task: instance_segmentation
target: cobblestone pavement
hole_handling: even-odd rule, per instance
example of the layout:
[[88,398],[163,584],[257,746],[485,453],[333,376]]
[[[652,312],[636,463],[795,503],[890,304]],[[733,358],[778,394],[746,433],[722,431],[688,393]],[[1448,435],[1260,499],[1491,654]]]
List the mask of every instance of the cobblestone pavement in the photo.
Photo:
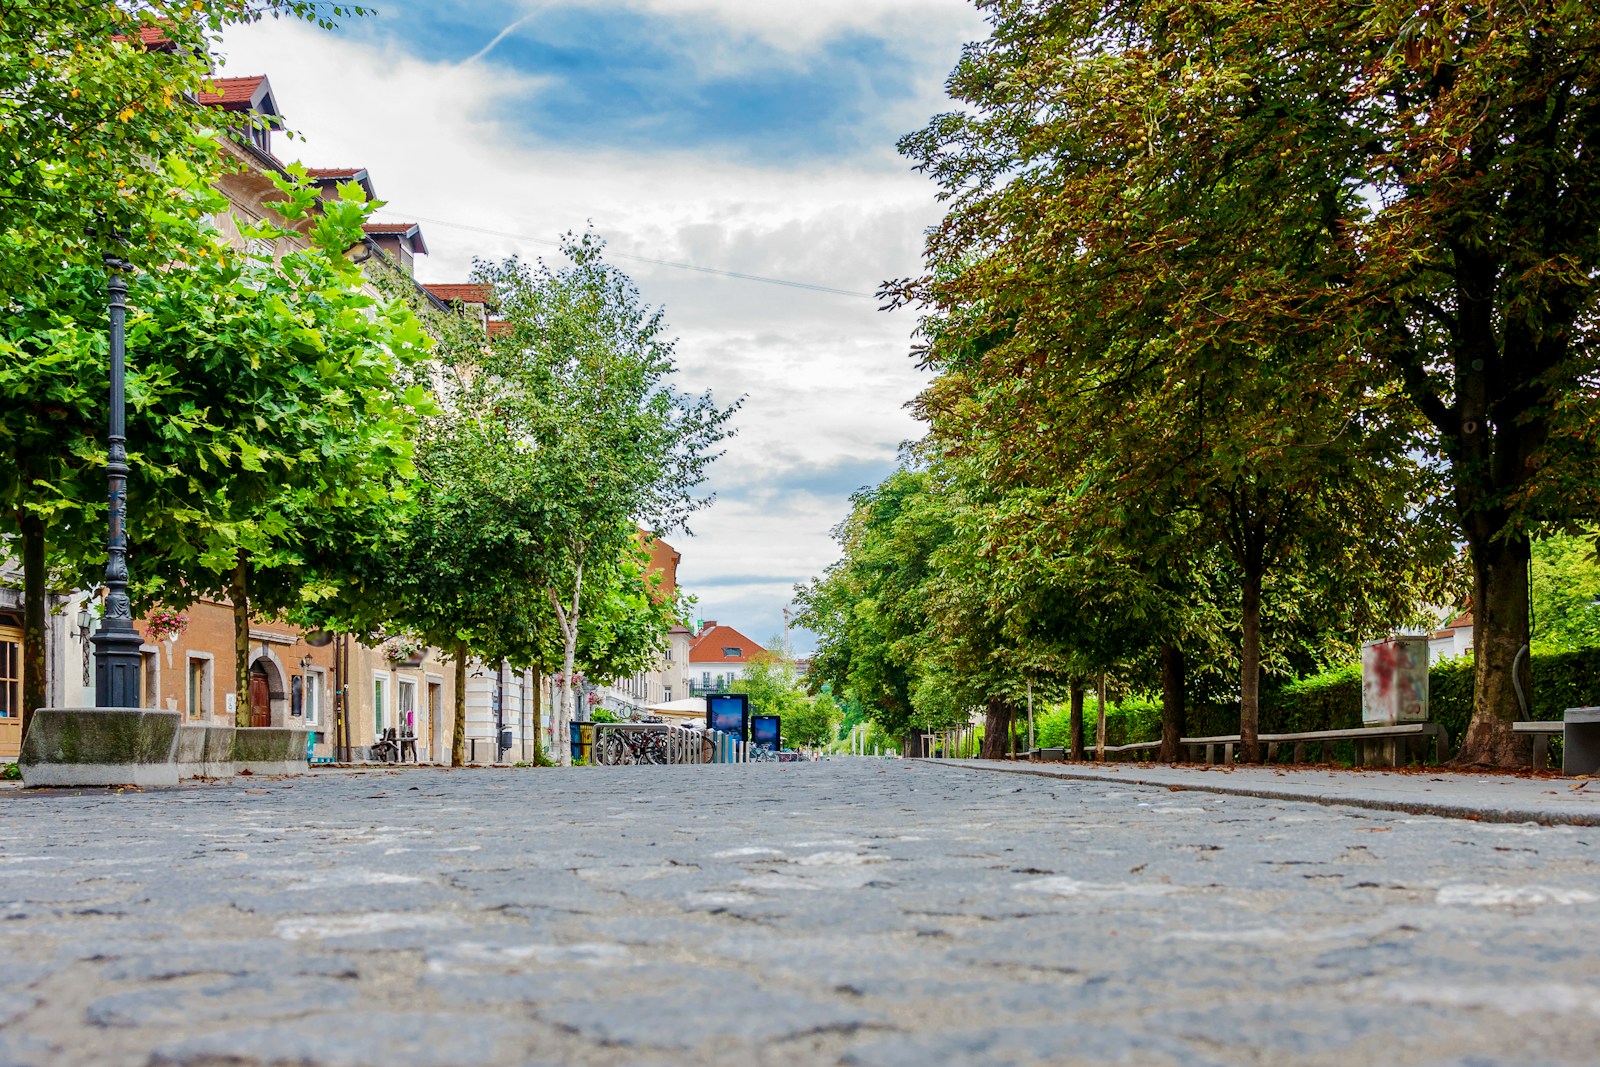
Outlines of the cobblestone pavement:
[[159,793],[3,794],[0,825],[0,1064],[145,1065],[785,1064],[891,1067],[933,1064],[1594,1064],[1600,1031],[1600,828],[1505,825],[876,760],[837,760],[823,764],[554,770],[364,772],[204,785]]

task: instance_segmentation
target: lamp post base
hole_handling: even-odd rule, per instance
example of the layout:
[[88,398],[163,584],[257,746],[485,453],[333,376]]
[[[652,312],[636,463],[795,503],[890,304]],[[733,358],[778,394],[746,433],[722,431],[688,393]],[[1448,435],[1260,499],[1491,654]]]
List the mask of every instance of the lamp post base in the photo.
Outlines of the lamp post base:
[[142,636],[129,626],[125,629],[112,629],[109,621],[90,639],[95,648],[95,702],[97,707],[122,709],[137,708],[142,704]]

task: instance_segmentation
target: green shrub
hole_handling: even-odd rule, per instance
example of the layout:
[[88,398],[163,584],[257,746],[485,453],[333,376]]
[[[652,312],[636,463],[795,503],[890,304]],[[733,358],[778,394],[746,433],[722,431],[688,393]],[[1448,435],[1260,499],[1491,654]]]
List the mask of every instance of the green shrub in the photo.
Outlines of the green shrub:
[[[1262,693],[1260,730],[1264,733],[1286,733],[1361,727],[1361,688],[1359,664],[1349,664]],[[1600,647],[1576,651],[1533,655],[1531,666],[1533,696],[1529,717],[1542,721],[1560,721],[1565,708],[1600,704]],[[1439,661],[1430,668],[1429,685],[1430,721],[1442,724],[1455,744],[1459,742],[1471,717],[1474,664],[1471,655]],[[1208,705],[1189,709],[1187,736],[1224,735],[1238,733],[1238,705]],[[1159,738],[1159,714],[1153,728],[1143,740]]]

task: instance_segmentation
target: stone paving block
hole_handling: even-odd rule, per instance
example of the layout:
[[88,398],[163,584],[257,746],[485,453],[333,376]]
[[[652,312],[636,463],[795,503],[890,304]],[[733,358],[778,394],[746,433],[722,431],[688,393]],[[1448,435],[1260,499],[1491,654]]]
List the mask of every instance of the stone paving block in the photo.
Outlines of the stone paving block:
[[187,786],[165,793],[0,795],[0,947],[11,970],[0,1055],[50,1066],[464,1063],[500,1067],[531,1061],[606,1067],[696,1062],[718,1067],[917,1063],[1186,1064],[1275,1067],[1529,1061],[1587,1067],[1600,1040],[1600,828],[1485,823],[1030,776],[988,776],[927,764],[845,760],[791,767],[644,768],[460,772],[409,770]]
[[[250,1027],[213,1032],[163,1043],[153,1050],[149,1067],[215,1067],[220,1064],[242,1067],[278,1067],[289,1064],[322,1067],[476,1067],[481,1064],[507,1061],[511,1051],[528,1038],[526,1032],[506,1022],[461,1014],[369,1012],[356,1021],[337,1015],[305,1015],[293,1025]],[[529,1067],[544,1067],[538,1060],[522,1060]]]
[[727,985],[695,988],[696,983],[681,992],[646,994],[615,1002],[585,1000],[560,1003],[536,1009],[539,1017],[590,1039],[609,1045],[690,1051],[730,1041],[749,1046],[823,1032],[850,1033],[879,1021],[877,1013],[843,1004],[809,1000],[789,994]]

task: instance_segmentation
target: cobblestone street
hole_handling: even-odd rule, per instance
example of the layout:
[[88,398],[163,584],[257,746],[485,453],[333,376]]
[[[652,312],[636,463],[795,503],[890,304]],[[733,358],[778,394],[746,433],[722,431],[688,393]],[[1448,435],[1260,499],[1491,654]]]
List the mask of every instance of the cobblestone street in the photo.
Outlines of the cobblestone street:
[[1142,786],[983,773],[935,765],[843,759],[819,764],[556,770],[350,772],[194,786],[160,793],[0,793],[0,900],[4,906],[0,1063],[54,1065],[839,1064],[892,1067],[945,1063],[1316,1064],[1594,1064],[1600,1029],[1600,828],[1492,824]]

